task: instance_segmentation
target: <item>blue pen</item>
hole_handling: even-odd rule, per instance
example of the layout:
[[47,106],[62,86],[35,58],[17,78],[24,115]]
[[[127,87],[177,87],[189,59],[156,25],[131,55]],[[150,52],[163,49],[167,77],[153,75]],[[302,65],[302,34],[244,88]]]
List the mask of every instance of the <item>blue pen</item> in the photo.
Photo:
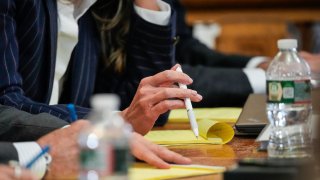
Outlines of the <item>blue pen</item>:
[[31,160],[28,164],[27,162],[26,168],[29,169],[32,167],[32,166],[36,161],[50,150],[50,146],[46,145],[48,146],[46,146],[33,158]]
[[67,107],[69,111],[71,119],[71,122],[73,122],[77,120],[78,118],[76,113],[74,104],[68,104]]

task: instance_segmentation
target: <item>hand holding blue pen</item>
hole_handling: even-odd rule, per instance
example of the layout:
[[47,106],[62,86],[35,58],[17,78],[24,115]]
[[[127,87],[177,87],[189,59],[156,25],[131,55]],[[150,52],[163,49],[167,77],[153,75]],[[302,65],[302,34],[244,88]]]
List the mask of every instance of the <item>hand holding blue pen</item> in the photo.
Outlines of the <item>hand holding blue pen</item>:
[[71,119],[71,122],[73,122],[77,120],[78,118],[76,113],[74,104],[68,104],[67,107],[69,111]]
[[26,164],[26,168],[29,169],[35,164],[38,159],[44,155],[50,150],[50,146],[46,145],[48,146],[46,146],[34,157]]

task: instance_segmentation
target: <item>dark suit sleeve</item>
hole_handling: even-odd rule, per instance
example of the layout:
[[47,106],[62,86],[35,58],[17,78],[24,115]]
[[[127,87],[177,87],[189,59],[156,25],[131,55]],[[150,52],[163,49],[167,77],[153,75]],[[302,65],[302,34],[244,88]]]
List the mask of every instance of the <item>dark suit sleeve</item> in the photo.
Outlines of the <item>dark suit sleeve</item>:
[[187,26],[185,19],[185,9],[178,0],[172,2],[177,14],[177,34],[180,38],[180,39],[176,47],[176,59],[182,66],[184,72],[190,76],[194,81],[189,87],[198,91],[203,96],[203,100],[198,103],[192,103],[196,107],[207,107],[230,106],[242,106],[246,99],[249,93],[253,92],[249,80],[241,68],[246,66],[251,57],[236,55],[227,55],[210,49],[199,41],[192,37],[192,29]]
[[[122,109],[129,106],[135,94],[139,84],[142,78],[153,75],[162,71],[170,69],[174,64],[174,43],[173,38],[175,34],[175,13],[173,10],[172,13],[170,23],[166,26],[161,26],[150,23],[141,18],[132,10],[132,15],[129,36],[128,34],[127,51],[127,62],[125,72],[122,74],[104,75],[110,73],[110,70],[102,71],[98,76],[96,87],[97,92],[106,92],[117,93],[121,98],[121,105]],[[158,123],[162,124],[167,120],[167,115],[163,115],[157,122]],[[108,75],[111,79],[105,79]],[[101,79],[98,77],[104,77]]]
[[196,65],[201,65],[213,67],[238,68],[241,68],[246,66],[251,57],[238,55],[227,55],[211,49],[206,46],[192,36],[192,29],[187,26],[185,19],[185,10],[179,1],[180,0],[176,0],[172,2],[177,14],[177,34],[180,38],[176,48],[177,52],[176,55],[176,60],[181,64],[186,64],[195,66]]
[[197,65],[203,65],[209,67],[235,68],[244,68],[247,64],[251,58],[246,56],[226,54],[208,48],[208,47],[192,37],[188,38],[180,38],[180,40],[178,44],[177,45],[177,55],[176,53],[177,61],[181,64],[186,64],[194,66]]
[[14,108],[0,105],[0,141],[8,141],[12,142],[19,141],[32,141],[36,140],[42,136],[54,130],[62,127],[68,124],[67,123],[55,117],[45,113],[37,114],[39,115],[34,115],[24,112],[25,111],[20,111]]
[[198,103],[193,103],[193,107],[229,107],[236,106],[240,107],[243,106],[249,94],[253,92],[249,81],[247,77],[244,72],[240,69],[236,68],[215,68],[203,66],[196,66],[182,65],[184,72],[190,76],[195,82],[188,87],[195,90],[203,96],[203,100]]
[[18,160],[18,155],[17,151],[13,145],[12,143],[0,142],[0,163],[4,163],[4,164],[11,160],[15,160],[18,161],[19,159]]

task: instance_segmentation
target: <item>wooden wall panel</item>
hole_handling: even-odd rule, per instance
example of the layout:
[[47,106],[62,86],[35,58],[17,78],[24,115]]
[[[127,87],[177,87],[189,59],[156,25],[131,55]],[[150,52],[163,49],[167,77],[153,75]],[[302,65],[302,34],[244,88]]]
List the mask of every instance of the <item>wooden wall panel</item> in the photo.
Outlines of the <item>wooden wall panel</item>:
[[283,7],[287,8],[302,7],[311,7],[316,8],[316,6],[320,6],[320,1],[318,0],[181,0],[182,3],[189,9],[194,9],[198,8],[203,9],[209,9],[207,8],[214,9],[212,8],[217,9],[222,7],[225,8],[240,8],[238,7],[245,8],[251,7],[260,8],[272,8]]
[[277,51],[276,42],[278,39],[288,37],[287,24],[295,24],[302,33],[301,39],[303,40],[302,49],[309,51],[310,29],[313,22],[320,22],[320,0],[181,0],[187,10],[187,22],[191,25],[200,21],[204,23],[217,23],[221,25],[222,29],[221,35],[218,39],[216,45],[217,49],[227,53],[238,53],[250,55],[273,55]]
[[267,56],[272,57],[276,54],[278,50],[277,45],[277,40],[279,39],[288,37],[287,29],[287,25],[284,23],[275,23],[271,22],[263,23],[245,23],[227,23],[221,24],[222,28],[221,34],[218,38],[216,44],[216,49],[222,52],[229,53],[234,53],[255,56]]

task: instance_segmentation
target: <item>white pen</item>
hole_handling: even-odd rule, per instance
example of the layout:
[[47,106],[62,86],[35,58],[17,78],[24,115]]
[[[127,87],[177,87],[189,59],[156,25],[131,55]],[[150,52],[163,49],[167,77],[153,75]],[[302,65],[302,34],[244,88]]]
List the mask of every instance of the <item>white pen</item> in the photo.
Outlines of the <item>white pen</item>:
[[[184,99],[185,103],[185,104],[187,111],[188,116],[192,130],[198,140],[198,138],[199,134],[197,121],[196,120],[193,109],[190,98],[186,98]],[[183,89],[187,89],[187,86],[184,84],[178,83],[180,88]],[[178,72],[183,72],[180,66],[175,70]]]

